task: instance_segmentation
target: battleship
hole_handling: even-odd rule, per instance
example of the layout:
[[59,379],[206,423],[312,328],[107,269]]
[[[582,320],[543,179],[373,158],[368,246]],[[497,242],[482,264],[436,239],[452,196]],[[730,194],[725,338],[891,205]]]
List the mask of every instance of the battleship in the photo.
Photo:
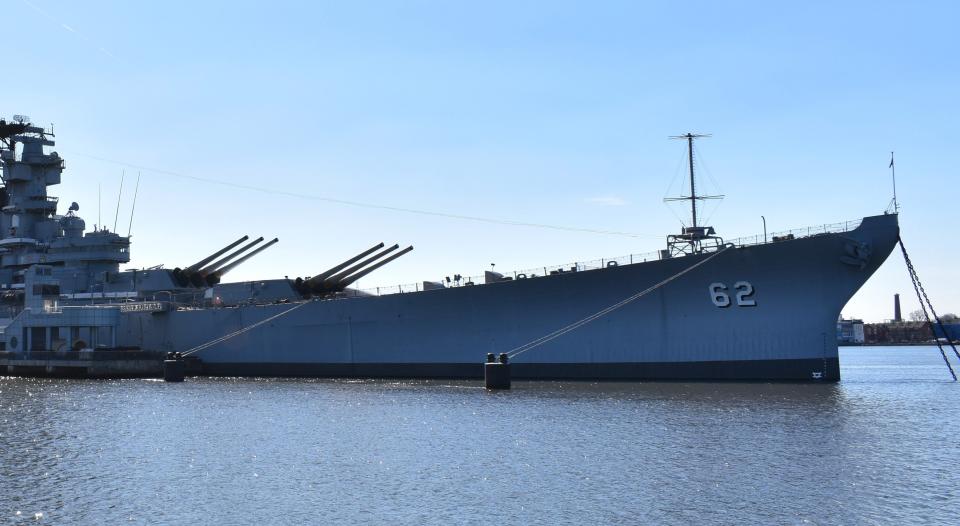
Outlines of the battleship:
[[12,371],[15,364],[43,358],[155,356],[174,352],[186,357],[195,373],[214,376],[480,378],[487,354],[506,354],[516,379],[838,381],[840,376],[835,324],[843,306],[893,251],[899,232],[897,213],[886,213],[843,224],[760,239],[726,241],[697,217],[698,202],[714,196],[696,194],[692,134],[685,134],[690,158],[689,200],[693,220],[650,257],[603,260],[597,265],[576,264],[515,273],[485,272],[483,278],[426,281],[412,289],[359,290],[355,281],[413,250],[379,243],[353,256],[329,262],[320,273],[309,277],[226,282],[227,273],[277,242],[243,236],[189,265],[120,270],[130,259],[130,239],[100,226],[88,232],[75,201],[60,215],[58,198],[47,195],[48,187],[59,184],[66,164],[55,150],[53,133],[20,116],[0,121],[0,157],[3,185],[0,189],[0,332],[0,356]]

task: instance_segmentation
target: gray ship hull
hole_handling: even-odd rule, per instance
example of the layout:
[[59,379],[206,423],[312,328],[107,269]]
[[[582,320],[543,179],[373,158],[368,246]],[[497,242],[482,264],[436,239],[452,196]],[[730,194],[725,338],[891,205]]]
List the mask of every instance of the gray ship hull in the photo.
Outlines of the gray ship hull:
[[[731,248],[679,278],[614,311],[512,359],[514,378],[835,381],[840,379],[835,323],[843,306],[890,254],[898,238],[897,215],[866,217],[856,230],[759,245]],[[520,280],[392,295],[311,301],[278,318],[197,353],[205,375],[355,377],[482,377],[485,354],[507,352],[602,310],[679,273],[711,255],[705,254]],[[117,343],[153,350],[184,352],[300,305],[287,303],[122,315]]]

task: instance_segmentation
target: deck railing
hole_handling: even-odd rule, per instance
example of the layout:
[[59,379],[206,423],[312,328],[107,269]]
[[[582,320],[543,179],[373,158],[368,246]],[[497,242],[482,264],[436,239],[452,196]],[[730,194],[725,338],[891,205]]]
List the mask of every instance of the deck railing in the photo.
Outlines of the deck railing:
[[846,232],[857,228],[860,224],[862,219],[854,220],[808,227],[776,232],[768,233],[765,240],[763,234],[738,238],[726,241],[740,247],[758,245],[773,242],[774,238],[788,237],[792,235],[795,238],[807,237],[829,233],[833,233]]
[[[575,272],[599,269],[609,266],[615,266],[639,263],[662,259],[659,251],[649,252],[556,265],[551,265],[501,273],[505,276],[515,279],[547,276],[559,273]],[[752,246],[775,242],[774,239],[807,237],[831,233],[847,232],[858,227],[862,220],[853,220],[767,233],[741,237],[723,241],[738,247]],[[408,284],[351,290],[346,293],[347,296],[378,295],[376,296],[401,293],[416,292],[423,290],[422,282]],[[469,286],[483,284],[485,280],[484,274],[483,275],[464,276],[459,280],[448,283],[444,279],[443,284],[448,287]]]

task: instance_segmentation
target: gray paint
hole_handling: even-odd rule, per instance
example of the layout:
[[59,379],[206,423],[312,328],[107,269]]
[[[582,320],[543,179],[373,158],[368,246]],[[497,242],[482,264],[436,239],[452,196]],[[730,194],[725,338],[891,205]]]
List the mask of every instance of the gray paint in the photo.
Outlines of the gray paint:
[[[383,376],[474,376],[487,352],[504,353],[595,313],[690,267],[710,254],[694,254],[641,263],[515,280],[380,296],[339,294],[325,299],[303,299],[305,289],[286,279],[219,284],[213,287],[179,286],[170,269],[119,270],[119,264],[129,261],[129,239],[101,228],[83,234],[85,222],[71,210],[64,216],[56,215],[56,200],[47,197],[46,187],[60,182],[63,159],[42,149],[54,142],[41,128],[29,126],[20,134],[2,139],[24,144],[20,159],[10,146],[0,148],[7,202],[0,212],[0,285],[5,306],[2,341],[13,358],[29,358],[30,349],[82,345],[183,352],[293,308],[298,309],[197,354],[211,374],[349,374]],[[515,374],[528,377],[637,378],[812,379],[815,372],[832,381],[838,377],[835,323],[843,306],[892,251],[898,236],[897,215],[866,217],[855,230],[730,249],[673,282],[597,320],[513,359]],[[740,280],[752,284],[756,306],[717,307],[711,299],[710,284],[722,283],[731,289]]]
[[[591,364],[836,359],[835,324],[842,307],[891,252],[898,234],[896,215],[867,217],[855,231],[732,249],[663,288],[577,330],[515,358],[517,364]],[[479,364],[487,352],[504,352],[581,319],[677,273],[706,256],[686,257],[528,279],[404,294],[314,301],[282,318],[198,354],[205,364],[398,364]],[[120,343],[141,343],[150,348],[183,351],[291,308],[289,303],[134,315],[121,320]],[[708,286],[715,282],[732,283],[743,280],[753,283],[757,306],[717,308],[711,301]],[[863,269],[844,260],[853,241],[872,247]]]

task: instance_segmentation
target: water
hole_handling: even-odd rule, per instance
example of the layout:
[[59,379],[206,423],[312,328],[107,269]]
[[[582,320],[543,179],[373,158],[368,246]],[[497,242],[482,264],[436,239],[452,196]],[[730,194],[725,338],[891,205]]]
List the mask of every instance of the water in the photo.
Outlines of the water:
[[0,523],[90,524],[95,523],[165,524],[469,523],[846,524],[934,523],[955,524],[960,513],[957,438],[960,433],[960,384],[951,382],[936,348],[842,348],[842,382],[834,385],[673,383],[606,384],[517,382],[511,392],[487,393],[478,382],[201,379],[179,384],[140,380],[82,381],[0,378]]

